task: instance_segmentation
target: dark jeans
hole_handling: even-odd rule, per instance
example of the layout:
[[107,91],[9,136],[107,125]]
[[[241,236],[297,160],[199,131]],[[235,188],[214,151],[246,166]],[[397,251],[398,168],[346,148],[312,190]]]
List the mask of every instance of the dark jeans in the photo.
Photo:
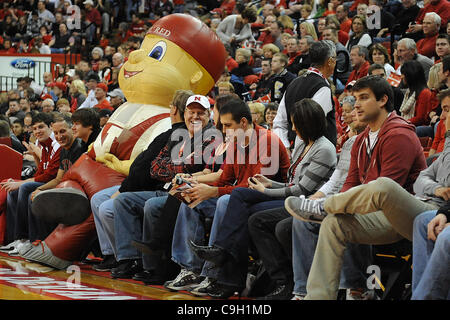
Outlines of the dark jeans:
[[285,211],[284,205],[277,208],[258,212],[252,215],[248,222],[249,233],[267,272],[272,280],[279,284],[292,284],[293,280],[293,273],[291,260],[292,254],[292,218],[286,210]]
[[202,275],[215,279],[220,283],[231,285],[239,287],[244,287],[247,273],[248,251],[249,243],[248,224],[248,217],[257,212],[282,206],[285,200],[270,197],[261,192],[246,188],[237,188],[232,191],[230,196],[227,208],[223,216],[215,215],[210,235],[209,244],[225,249],[233,258],[220,268],[215,267],[207,262],[203,270]]
[[7,216],[6,239],[5,243],[9,243],[15,240],[22,239],[29,239],[30,241],[41,240],[45,239],[55,228],[56,224],[46,222],[32,214],[30,195],[35,189],[44,184],[39,182],[27,182],[20,186],[20,188],[8,193],[7,200]]

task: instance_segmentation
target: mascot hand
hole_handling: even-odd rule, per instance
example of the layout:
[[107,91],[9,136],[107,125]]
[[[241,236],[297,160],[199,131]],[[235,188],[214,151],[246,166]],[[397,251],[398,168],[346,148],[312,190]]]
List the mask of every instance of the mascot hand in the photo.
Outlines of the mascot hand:
[[114,155],[110,153],[106,153],[105,155],[96,157],[96,161],[104,164],[108,167],[123,174],[128,176],[130,167],[133,161],[134,160],[120,160]]

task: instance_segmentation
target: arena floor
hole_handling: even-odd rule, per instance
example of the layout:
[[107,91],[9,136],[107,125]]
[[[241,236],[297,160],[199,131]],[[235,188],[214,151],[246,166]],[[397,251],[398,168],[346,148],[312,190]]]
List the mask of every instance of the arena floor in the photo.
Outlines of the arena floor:
[[0,300],[7,300],[203,300],[184,292],[171,292],[161,286],[148,286],[140,282],[129,279],[112,279],[109,272],[98,272],[93,270],[89,264],[76,264],[65,270],[58,270],[36,263],[32,263],[19,257],[12,257],[4,253],[0,253]]

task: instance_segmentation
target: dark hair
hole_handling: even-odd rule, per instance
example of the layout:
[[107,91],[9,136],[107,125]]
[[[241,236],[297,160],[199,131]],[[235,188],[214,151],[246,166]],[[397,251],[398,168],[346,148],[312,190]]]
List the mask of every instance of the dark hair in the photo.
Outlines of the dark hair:
[[[227,94],[219,95],[215,100],[215,105],[220,115],[220,112],[223,106],[227,103],[233,99],[239,99],[239,97],[237,94],[233,93],[229,94]],[[220,116],[218,122],[219,123],[215,123],[215,127],[220,131],[222,131],[222,124],[220,121]]]
[[271,102],[267,104],[265,108],[264,115],[264,122],[266,118],[266,113],[269,111],[277,111],[279,106],[277,102]]
[[438,39],[446,39],[449,44],[450,44],[450,38],[448,34],[447,34],[442,33],[438,35],[437,38]]
[[372,45],[369,50],[369,59],[373,64],[373,60],[372,58],[374,51],[378,51],[382,53],[385,58],[385,63],[389,63],[390,61],[389,53],[388,52],[385,46],[384,47],[381,43],[377,43],[373,45]]
[[227,114],[231,114],[234,121],[239,123],[240,122],[242,118],[246,118],[249,123],[252,123],[252,118],[250,109],[246,103],[240,99],[233,98],[222,106],[220,109],[219,114],[222,115]]
[[87,127],[92,126],[92,130],[95,131],[100,129],[100,118],[98,112],[92,109],[88,109],[84,108],[82,109],[77,109],[72,115],[71,119],[73,123],[77,122],[81,123],[83,127]]
[[10,125],[7,121],[3,120],[0,120],[0,137],[9,137],[10,135]]
[[442,62],[443,72],[445,72],[450,70],[450,55],[446,55],[446,56],[442,58]]
[[437,98],[442,102],[445,98],[450,97],[450,89],[444,89],[446,90],[442,90],[437,94]]
[[326,131],[326,119],[325,114],[322,108],[318,103],[313,100],[309,98],[305,98],[301,100],[296,102],[292,111],[291,120],[294,125],[297,132],[303,140],[307,143],[314,141],[321,137],[325,135]]
[[425,76],[424,70],[420,62],[415,60],[411,60],[405,62],[401,67],[401,74],[404,75],[406,81],[406,85],[411,92],[415,92],[417,98],[421,91],[427,87],[427,82]]
[[315,42],[310,46],[309,51],[309,55],[311,58],[311,66],[323,66],[331,56],[333,50],[330,44],[328,44],[328,41],[323,40]]
[[31,125],[41,122],[45,123],[48,127],[50,127],[53,121],[53,118],[51,114],[43,112],[40,112],[32,116],[32,121]]
[[257,15],[257,11],[252,7],[246,7],[242,12],[241,14],[242,18],[247,19],[248,19],[250,23],[252,23],[256,21]]
[[386,111],[390,112],[394,110],[393,99],[393,91],[391,85],[383,78],[375,75],[371,75],[358,79],[352,88],[352,92],[359,91],[367,88],[371,90],[375,96],[377,101],[381,99],[386,95],[388,99],[384,107],[385,107]]
[[379,64],[374,63],[372,64],[371,64],[368,70],[368,74],[371,75],[374,69],[375,70],[382,69],[384,72],[386,74],[384,66],[383,66]]
[[19,99],[11,99],[8,101],[8,105],[10,102],[17,102],[19,104],[20,103]]

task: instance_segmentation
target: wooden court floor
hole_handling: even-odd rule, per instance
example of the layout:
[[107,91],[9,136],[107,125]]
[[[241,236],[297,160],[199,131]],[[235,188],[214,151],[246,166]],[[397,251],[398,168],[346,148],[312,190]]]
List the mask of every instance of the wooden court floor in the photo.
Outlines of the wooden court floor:
[[66,270],[57,270],[40,264],[27,261],[20,257],[12,257],[5,253],[0,253],[0,300],[205,300],[194,296],[185,291],[177,292],[172,292],[161,286],[149,286],[137,281],[129,279],[112,279],[109,272],[98,272],[92,269],[91,265],[78,263],[71,266]]

